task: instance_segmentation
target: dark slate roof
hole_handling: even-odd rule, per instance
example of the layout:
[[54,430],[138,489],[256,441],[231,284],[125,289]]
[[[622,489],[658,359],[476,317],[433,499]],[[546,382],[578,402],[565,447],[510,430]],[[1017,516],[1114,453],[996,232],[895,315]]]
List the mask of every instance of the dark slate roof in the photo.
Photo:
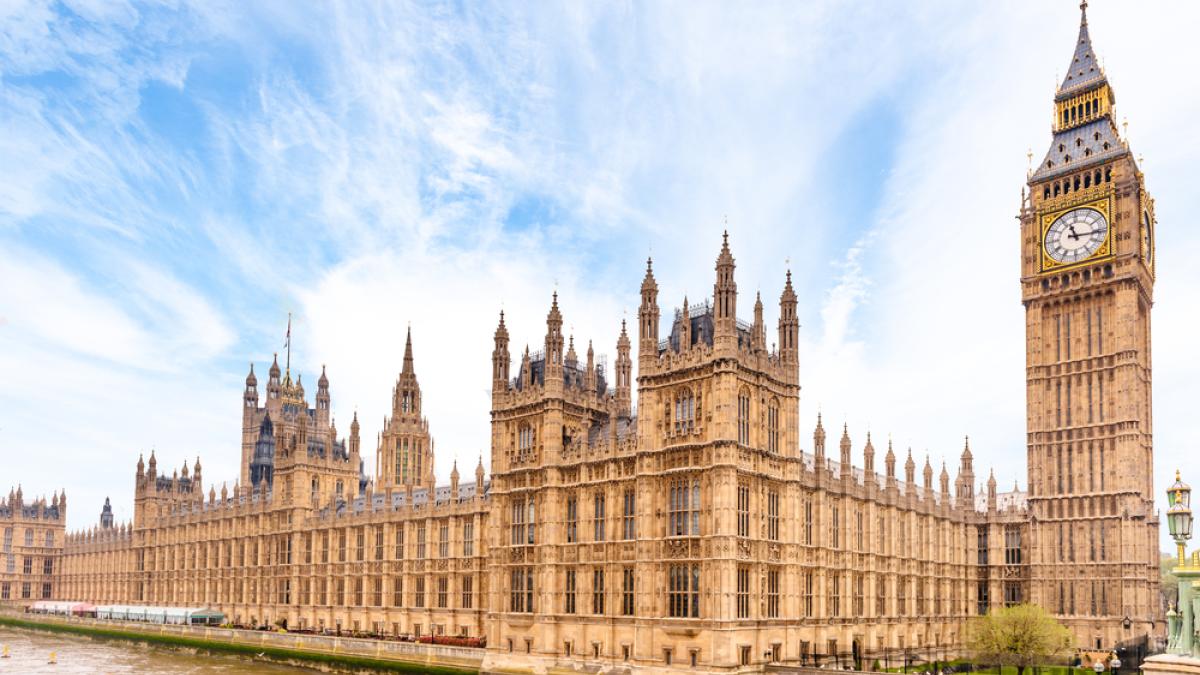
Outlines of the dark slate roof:
[[1102,81],[1104,77],[1090,40],[1086,16],[1086,9],[1081,15],[1081,23],[1075,49],[1065,77],[1059,89],[1057,98],[1061,99],[1070,96],[1087,87]]
[[1096,163],[1122,155],[1127,151],[1109,117],[1105,116],[1084,125],[1055,133],[1050,149],[1038,168],[1031,177],[1031,182],[1036,182],[1063,174],[1072,172]]

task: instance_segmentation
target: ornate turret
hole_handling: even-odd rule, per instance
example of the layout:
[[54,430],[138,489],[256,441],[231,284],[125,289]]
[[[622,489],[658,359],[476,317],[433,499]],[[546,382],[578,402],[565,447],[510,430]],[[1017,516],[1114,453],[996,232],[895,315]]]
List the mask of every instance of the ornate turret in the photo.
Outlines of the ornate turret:
[[960,467],[956,485],[957,497],[961,506],[966,506],[973,509],[974,494],[973,489],[975,477],[973,471],[973,458],[969,446],[969,437],[964,438],[964,448],[960,458]]
[[476,494],[482,496],[483,492],[485,476],[485,472],[482,460],[481,454],[475,471],[476,487]]
[[943,498],[943,504],[946,504],[950,495],[950,477],[945,463],[943,460],[941,471],[939,477],[939,485],[941,494]]
[[927,491],[931,491],[933,488],[933,471],[928,454],[927,453],[926,462],[923,471],[924,487]]
[[269,371],[269,378],[267,386],[268,398],[269,401],[278,401],[281,395],[282,385],[280,377],[281,373],[276,352],[273,356],[273,361]]
[[639,358],[645,368],[647,358],[657,359],[658,353],[659,308],[657,302],[658,287],[653,274],[652,265],[652,260],[648,257],[645,277],[641,285],[641,304],[639,308]]
[[245,382],[244,399],[244,407],[247,412],[243,414],[248,414],[257,408],[258,402],[257,378],[254,372],[254,367],[252,362]]
[[843,432],[840,442],[840,473],[842,477],[848,477],[852,475],[851,442],[848,432],[848,425],[844,423]]
[[713,313],[714,327],[714,346],[717,350],[737,348],[736,313],[737,287],[734,279],[735,263],[728,244],[728,235],[727,230],[723,235],[722,247],[715,264],[716,276],[713,295],[714,303]]
[[323,429],[329,424],[331,415],[331,398],[329,386],[329,380],[326,373],[326,367],[323,363],[320,377],[318,380],[318,387],[315,399],[317,428]]
[[885,457],[885,469],[887,482],[889,486],[893,485],[895,481],[895,467],[896,459],[891,440],[889,438],[887,455]]
[[754,353],[762,353],[766,351],[765,332],[765,325],[763,317],[763,306],[761,298],[761,293],[756,293],[756,299],[754,307],[754,322],[752,327],[751,344],[751,348]]
[[631,347],[626,328],[626,322],[622,319],[621,331],[617,344],[616,376],[615,391],[617,406],[617,415],[628,418],[631,414],[632,392],[632,382],[631,378],[632,364],[630,353]]
[[492,356],[493,372],[493,392],[505,391],[508,387],[510,359],[509,348],[509,335],[505,323],[504,312],[501,310],[498,325],[494,334],[494,348]]
[[818,418],[813,437],[814,441],[814,450],[815,464],[814,468],[819,472],[825,468],[825,446],[826,434],[823,426],[821,413],[818,413]]
[[989,479],[987,483],[987,495],[988,511],[994,511],[997,507],[997,483],[994,474],[994,470],[989,472]]
[[780,299],[780,317],[778,326],[779,346],[779,354],[784,363],[793,366],[798,365],[798,333],[799,323],[797,315],[797,298],[793,288],[790,269],[786,275],[786,283]]
[[451,496],[452,499],[457,499],[458,495],[459,482],[460,476],[457,467],[457,462],[455,459],[450,476]]
[[916,487],[915,480],[915,463],[912,456],[911,446],[908,450],[905,465],[905,482],[909,485],[909,489],[911,492],[911,488]]

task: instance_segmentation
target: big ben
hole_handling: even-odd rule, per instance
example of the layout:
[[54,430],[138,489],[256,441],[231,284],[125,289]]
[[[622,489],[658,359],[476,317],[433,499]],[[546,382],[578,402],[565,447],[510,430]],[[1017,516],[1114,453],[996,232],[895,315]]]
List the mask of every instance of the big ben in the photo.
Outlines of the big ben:
[[1158,590],[1158,524],[1153,501],[1151,318],[1154,278],[1154,203],[1128,141],[1119,133],[1114,112],[1115,94],[1092,47],[1084,1],[1078,35],[1068,70],[1054,97],[1053,137],[1047,154],[1028,176],[1029,195],[1021,208],[1022,298],[1026,311],[1027,386],[1027,440],[1032,550],[1030,599],[1059,617],[1074,633],[1077,647],[1097,649],[1123,645],[1131,650],[1161,630]]

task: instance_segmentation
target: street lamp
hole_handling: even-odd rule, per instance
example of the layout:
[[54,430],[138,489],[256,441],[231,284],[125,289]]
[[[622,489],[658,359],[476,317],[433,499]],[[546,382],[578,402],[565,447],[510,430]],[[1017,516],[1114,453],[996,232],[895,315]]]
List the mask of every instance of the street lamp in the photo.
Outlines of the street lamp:
[[1192,533],[1193,517],[1190,507],[1190,498],[1191,488],[1181,481],[1180,473],[1177,469],[1176,482],[1167,490],[1169,510],[1167,516],[1170,534],[1177,544],[1180,566],[1184,566],[1186,562],[1186,543],[1191,537]]

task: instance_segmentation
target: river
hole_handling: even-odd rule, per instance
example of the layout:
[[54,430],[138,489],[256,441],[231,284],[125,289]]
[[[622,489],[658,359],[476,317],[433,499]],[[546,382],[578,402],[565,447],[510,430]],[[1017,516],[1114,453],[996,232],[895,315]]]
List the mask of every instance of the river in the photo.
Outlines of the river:
[[[0,628],[0,654],[7,646],[10,658],[0,658],[0,674],[29,674],[40,673],[102,675],[135,673],[141,675],[193,674],[214,675],[295,675],[320,672],[310,669],[287,666],[240,657],[192,653],[185,651],[121,641],[96,639],[80,636]],[[55,664],[48,664],[52,651],[57,659]]]

